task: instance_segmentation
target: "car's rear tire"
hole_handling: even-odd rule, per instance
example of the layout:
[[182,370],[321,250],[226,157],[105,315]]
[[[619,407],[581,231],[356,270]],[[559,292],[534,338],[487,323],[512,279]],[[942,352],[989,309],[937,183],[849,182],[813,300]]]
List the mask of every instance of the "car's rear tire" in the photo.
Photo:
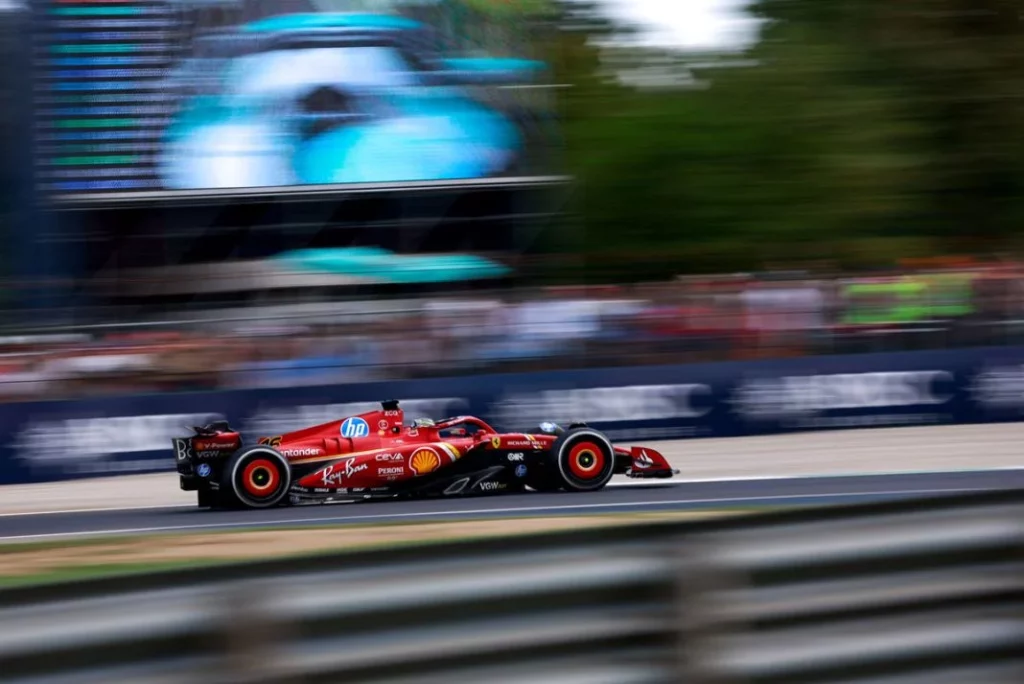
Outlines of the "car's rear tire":
[[611,443],[605,435],[591,428],[582,427],[568,430],[556,440],[549,452],[553,467],[562,488],[569,492],[579,492],[596,491],[606,486],[613,476],[615,468],[615,453]]
[[233,500],[243,507],[252,508],[270,508],[280,503],[287,496],[291,483],[291,471],[287,460],[276,450],[268,446],[260,445],[238,451],[228,461],[222,473],[221,493],[230,493]]
[[197,491],[197,505],[201,508],[207,508],[211,510],[230,510],[241,506],[231,493],[210,489],[204,488]]
[[556,475],[555,475],[546,472],[535,476],[531,476],[527,481],[527,486],[535,491],[543,493],[554,492],[558,491],[562,489],[562,483]]
[[216,508],[219,504],[219,500],[218,493],[208,488],[202,487],[197,490],[197,503],[200,508]]

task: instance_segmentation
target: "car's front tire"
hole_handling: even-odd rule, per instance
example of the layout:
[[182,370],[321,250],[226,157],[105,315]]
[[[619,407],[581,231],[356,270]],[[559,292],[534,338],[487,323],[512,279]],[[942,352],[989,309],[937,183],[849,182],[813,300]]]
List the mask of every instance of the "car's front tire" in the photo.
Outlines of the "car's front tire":
[[595,491],[606,486],[613,476],[615,467],[615,455],[613,446],[606,436],[592,428],[582,427],[568,430],[557,439],[549,452],[554,470],[563,489],[569,492],[580,492]]
[[223,471],[221,485],[221,493],[230,492],[232,498],[245,508],[270,508],[280,503],[287,495],[291,485],[291,471],[287,460],[275,449],[262,445],[240,450],[229,459]]

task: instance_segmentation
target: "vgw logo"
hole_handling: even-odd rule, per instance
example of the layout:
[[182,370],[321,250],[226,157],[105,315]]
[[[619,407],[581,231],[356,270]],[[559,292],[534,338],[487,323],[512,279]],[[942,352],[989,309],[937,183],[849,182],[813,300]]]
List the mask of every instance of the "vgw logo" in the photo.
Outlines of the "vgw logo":
[[367,422],[361,418],[355,417],[349,417],[343,421],[340,427],[340,433],[343,438],[359,438],[369,436],[369,426]]

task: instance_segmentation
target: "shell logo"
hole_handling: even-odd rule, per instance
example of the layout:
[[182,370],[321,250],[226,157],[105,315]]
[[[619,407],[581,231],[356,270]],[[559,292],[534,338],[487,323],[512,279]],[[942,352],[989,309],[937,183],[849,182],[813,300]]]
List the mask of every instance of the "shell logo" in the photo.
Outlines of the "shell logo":
[[441,459],[433,448],[421,448],[414,452],[409,461],[410,468],[418,475],[423,475],[434,471],[441,466]]

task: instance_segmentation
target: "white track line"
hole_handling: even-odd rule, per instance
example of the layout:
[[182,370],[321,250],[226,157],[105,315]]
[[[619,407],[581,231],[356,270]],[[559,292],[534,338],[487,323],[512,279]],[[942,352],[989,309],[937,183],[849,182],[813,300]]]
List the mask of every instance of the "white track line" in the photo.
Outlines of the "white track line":
[[107,512],[144,511],[150,510],[191,508],[196,506],[186,503],[179,504],[170,504],[120,507],[86,508],[54,510],[31,511],[0,513],[0,518],[64,514],[100,513]]
[[[779,475],[694,478],[637,479],[610,482],[607,487],[656,486],[675,486],[687,484],[774,481],[795,481],[817,479],[842,479],[855,478],[942,475],[995,473],[1010,471],[1024,471],[1024,466],[972,469],[953,469],[863,472],[831,474]],[[195,508],[191,503],[92,508],[83,508],[0,513],[0,518],[28,516],[157,510]],[[333,502],[329,505],[355,503],[360,500]]]
[[505,514],[546,512],[555,514],[559,511],[594,509],[609,509],[627,507],[667,506],[685,504],[715,504],[778,501],[801,499],[822,499],[864,496],[882,496],[923,495],[991,491],[983,488],[964,489],[958,488],[946,489],[906,490],[780,495],[752,497],[698,499],[683,499],[645,502],[625,502],[582,504],[453,510],[350,516],[323,517],[281,520],[220,523],[113,529],[0,537],[0,542],[10,542],[106,535],[131,534],[217,529],[235,529],[249,527],[278,527],[317,523],[362,522],[376,520],[475,515],[499,513]]
[[1024,471],[1024,466],[1007,466],[1005,467],[921,470],[907,470],[795,475],[775,475],[695,478],[635,479],[624,481],[611,482],[606,486],[613,487],[664,484],[685,484],[770,481],[794,481],[818,479],[839,479],[881,477],[975,474]]

